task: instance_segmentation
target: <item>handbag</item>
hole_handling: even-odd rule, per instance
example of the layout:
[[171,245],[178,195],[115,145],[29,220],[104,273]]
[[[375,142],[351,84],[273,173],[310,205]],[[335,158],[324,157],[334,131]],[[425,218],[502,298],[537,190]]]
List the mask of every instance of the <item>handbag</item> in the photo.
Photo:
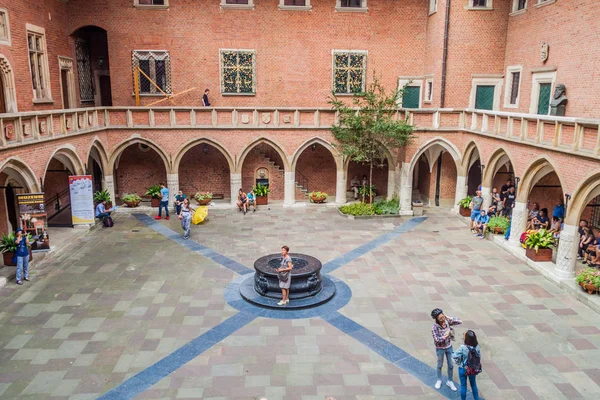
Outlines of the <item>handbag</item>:
[[287,282],[289,278],[290,271],[284,271],[282,272],[278,272],[278,279],[282,282]]

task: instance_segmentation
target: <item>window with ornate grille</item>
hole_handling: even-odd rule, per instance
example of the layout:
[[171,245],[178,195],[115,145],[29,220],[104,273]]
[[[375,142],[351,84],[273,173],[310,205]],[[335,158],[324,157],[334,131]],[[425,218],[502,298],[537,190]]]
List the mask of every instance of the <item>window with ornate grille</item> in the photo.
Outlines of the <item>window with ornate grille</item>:
[[171,81],[170,56],[168,51],[161,51],[151,50],[145,51],[141,50],[137,50],[132,52],[132,65],[134,74],[136,73],[139,66],[139,93],[143,95],[164,94],[172,94]]
[[134,0],[134,5],[153,6],[168,6],[168,0]]
[[600,196],[597,196],[592,200],[590,204],[588,204],[588,207],[592,207],[592,214],[590,224],[593,228],[600,229]]
[[365,90],[366,76],[366,64],[367,52],[335,51],[333,55],[333,91],[337,94],[352,94],[357,92],[361,92]]
[[221,93],[226,94],[256,94],[256,55],[254,50],[220,50],[221,77]]
[[87,41],[80,39],[76,39],[76,54],[78,78],[79,83],[80,101],[83,102],[94,102],[94,95],[89,48]]
[[49,85],[49,76],[48,63],[46,49],[45,35],[37,32],[27,32],[30,68],[34,100],[51,100]]
[[486,7],[488,6],[487,2],[489,1],[487,0],[472,0],[472,6],[475,7]]
[[526,8],[527,4],[527,0],[517,0],[516,3],[516,11],[524,10]]
[[10,44],[10,32],[8,22],[8,14],[7,10],[3,9],[0,9],[0,43],[5,44]]
[[516,71],[511,73],[511,89],[510,100],[510,104],[514,105],[517,104],[518,94],[519,96],[520,76],[521,75],[520,71]]

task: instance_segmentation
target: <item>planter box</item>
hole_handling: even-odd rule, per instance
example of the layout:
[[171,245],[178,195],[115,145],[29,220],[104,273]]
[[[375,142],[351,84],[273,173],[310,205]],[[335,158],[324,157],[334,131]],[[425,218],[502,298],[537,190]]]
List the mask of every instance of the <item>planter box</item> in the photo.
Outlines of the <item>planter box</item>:
[[496,227],[493,229],[493,233],[496,234],[502,234],[504,233],[502,228],[500,227]]
[[471,209],[469,208],[465,208],[461,206],[460,205],[459,213],[461,216],[466,217],[470,217],[471,213]]
[[[3,253],[3,262],[5,266],[16,266],[16,263],[12,263],[12,260],[14,256],[14,253],[12,252],[6,252],[8,253]],[[33,257],[32,256],[31,249],[29,252],[29,261],[32,261]]]
[[133,208],[137,207],[139,205],[140,201],[136,201],[134,202],[124,202],[128,207]]
[[159,207],[160,203],[160,199],[155,197],[152,197],[151,200],[151,207]]
[[535,249],[531,248],[526,248],[526,257],[536,262],[545,262],[552,261],[552,256],[553,252],[552,249],[539,249],[537,253],[536,253]]
[[256,196],[256,204],[259,205],[268,205],[268,195],[266,196]]
[[197,204],[201,206],[205,206],[209,204],[210,203],[212,199],[208,199],[198,200],[196,199]]
[[320,204],[325,202],[327,198],[328,197],[310,197],[310,198],[313,203],[317,203]]

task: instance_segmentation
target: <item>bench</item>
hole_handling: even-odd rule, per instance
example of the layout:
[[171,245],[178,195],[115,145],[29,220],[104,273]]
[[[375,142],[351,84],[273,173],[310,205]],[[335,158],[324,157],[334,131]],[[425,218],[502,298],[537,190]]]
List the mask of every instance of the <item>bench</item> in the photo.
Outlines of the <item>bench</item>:
[[220,200],[224,199],[224,194],[213,194],[213,195],[212,199],[215,200]]

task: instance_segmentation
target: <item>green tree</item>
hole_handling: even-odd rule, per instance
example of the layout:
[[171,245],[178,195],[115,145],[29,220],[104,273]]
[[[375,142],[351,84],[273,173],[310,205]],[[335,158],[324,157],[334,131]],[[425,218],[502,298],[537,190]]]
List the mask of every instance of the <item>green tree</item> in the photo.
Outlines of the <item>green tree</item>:
[[398,118],[398,100],[402,94],[403,88],[398,90],[388,93],[375,75],[372,82],[367,88],[365,92],[358,92],[354,94],[351,102],[344,101],[333,94],[329,101],[332,107],[338,114],[338,121],[330,128],[337,141],[336,146],[344,157],[348,157],[352,161],[369,164],[369,186],[366,191],[370,198],[370,204],[373,200],[372,183],[373,167],[382,167],[386,158],[386,149],[398,149],[408,144],[413,137],[413,126],[408,124],[406,120]]

